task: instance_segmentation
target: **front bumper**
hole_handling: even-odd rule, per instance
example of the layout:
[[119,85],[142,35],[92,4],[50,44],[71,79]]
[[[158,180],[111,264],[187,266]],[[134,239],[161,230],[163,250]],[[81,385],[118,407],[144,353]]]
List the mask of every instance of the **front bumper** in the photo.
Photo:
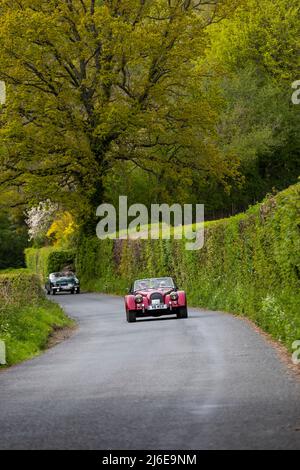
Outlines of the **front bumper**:
[[80,286],[73,286],[75,285],[69,286],[69,285],[67,286],[54,286],[52,287],[53,291],[58,292],[70,292],[72,291],[77,292],[80,288]]
[[166,315],[170,315],[178,313],[179,309],[184,307],[184,306],[176,304],[176,305],[172,304],[166,305],[168,304],[164,305],[154,306],[142,306],[136,310],[136,316],[138,317],[159,316]]

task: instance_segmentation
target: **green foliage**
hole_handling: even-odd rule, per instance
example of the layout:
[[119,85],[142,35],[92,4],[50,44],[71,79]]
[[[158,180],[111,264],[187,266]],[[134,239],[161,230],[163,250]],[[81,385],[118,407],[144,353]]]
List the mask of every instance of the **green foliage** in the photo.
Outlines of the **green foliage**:
[[217,182],[210,178],[207,185],[199,178],[195,183],[198,200],[203,201],[216,219],[221,214],[236,213],[263,199],[267,193],[275,190],[282,190],[290,185],[295,184],[300,173],[300,130],[299,107],[291,104],[292,82],[297,79],[299,71],[299,43],[300,29],[298,0],[289,0],[245,0],[230,18],[212,27],[209,32],[211,42],[205,58],[199,58],[199,67],[209,75],[206,85],[206,93],[214,93],[219,97],[218,116],[218,143],[222,152],[227,151],[238,155],[241,163],[240,171],[244,178],[243,184],[238,186],[234,182],[231,194],[226,194]]
[[50,198],[75,217],[77,223],[84,226],[85,232],[93,233],[95,208],[103,201],[115,203],[120,193],[128,195],[131,202],[154,203],[205,203],[210,219],[236,213],[259,201],[274,188],[279,191],[296,182],[300,172],[299,107],[291,105],[292,83],[297,77],[299,66],[299,0],[220,0],[195,2],[158,0],[143,2],[132,0],[108,1],[64,0],[2,0],[0,10],[1,17],[0,38],[0,79],[7,83],[7,105],[0,108],[0,182],[1,200],[8,206],[24,202],[30,206]]
[[246,213],[227,219],[206,223],[204,248],[198,251],[185,251],[185,240],[134,240],[113,240],[100,241],[93,238],[83,238],[79,244],[77,256],[77,269],[84,286],[88,289],[122,294],[134,278],[156,275],[172,275],[187,292],[190,305],[223,310],[246,316],[285,344],[290,348],[293,340],[300,339],[300,182],[276,196],[270,196],[261,204],[250,208]]
[[72,321],[66,317],[61,308],[57,305],[46,300],[43,290],[41,289],[40,280],[38,276],[25,270],[19,270],[6,273],[0,273],[0,340],[5,341],[7,356],[7,365],[11,365],[32,357],[37,354],[45,348],[50,334],[54,329],[73,325]]
[[28,243],[28,236],[24,226],[20,224],[5,212],[0,212],[0,269],[15,268],[23,267],[25,265],[24,254],[24,250]]
[[129,0],[95,2],[94,0],[22,0],[2,0],[0,10],[1,17],[0,38],[0,78],[7,83],[7,106],[0,117],[0,138],[3,143],[0,147],[1,189],[6,191],[12,186],[24,189],[13,194],[18,203],[22,197],[30,203],[51,197],[57,201],[63,200],[66,210],[71,209],[85,218],[94,215],[94,210],[103,200],[103,179],[118,162],[131,164],[159,175],[162,168],[166,169],[175,182],[174,165],[179,159],[181,164],[177,168],[187,179],[191,169],[204,175],[212,173],[217,178],[224,179],[236,176],[237,160],[219,152],[216,146],[215,113],[212,105],[201,92],[198,85],[202,77],[195,64],[197,59],[204,54],[208,30],[212,24],[228,16],[241,0],[225,0],[208,3],[204,0],[197,2],[155,0],[144,2]]
[[[298,78],[299,64],[299,45],[300,29],[298,0],[243,0],[233,14],[208,29],[205,53],[198,56],[199,77],[195,102],[202,107],[205,103],[209,104],[209,116],[213,119],[216,145],[221,156],[228,161],[232,158],[232,169],[238,158],[241,177],[228,178],[224,186],[211,170],[207,175],[191,166],[179,177],[176,173],[181,165],[180,159],[174,159],[173,171],[160,166],[156,168],[154,174],[121,162],[113,167],[105,180],[106,198],[115,204],[119,194],[127,194],[132,202],[143,202],[148,206],[154,202],[179,203],[205,203],[208,217],[214,219],[243,211],[251,204],[256,204],[274,189],[279,191],[297,182],[300,171],[300,130],[299,107],[291,104],[292,82]],[[219,170],[223,164],[221,158],[218,163]]]
[[15,364],[27,359],[34,357],[46,348],[49,336],[56,329],[74,325],[72,321],[66,317],[62,310],[58,305],[44,299],[36,306],[25,306],[18,308],[15,307],[7,308],[4,312],[0,311],[0,340],[5,341],[6,349],[6,360],[8,366]]
[[35,274],[30,273],[27,269],[21,269],[19,270],[14,270],[6,272],[0,272],[0,311],[7,305],[21,306],[25,304],[35,304],[45,297],[44,296],[40,283],[39,277]]
[[42,279],[44,280],[50,273],[59,271],[66,267],[72,270],[74,268],[75,260],[75,252],[72,250],[61,250],[57,248],[53,247],[44,247],[42,248],[29,248],[25,250],[26,264],[29,270],[41,276]]
[[299,5],[297,0],[260,0],[259,4],[256,0],[244,0],[230,21],[225,21],[221,26],[217,25],[214,31],[216,38],[216,47],[214,51],[214,56],[227,64],[230,69],[243,67],[255,63],[266,70],[267,74],[279,81],[288,80],[288,85],[295,80],[299,69],[299,59],[297,55],[299,48]]
[[[118,257],[118,248],[114,246],[114,242],[108,239],[101,247],[98,239],[92,239],[83,237],[78,245],[78,248],[76,260],[76,272],[80,274],[80,280],[84,282],[86,288],[92,290],[96,288],[94,283],[99,279],[97,290],[105,292],[109,292],[116,291],[119,284],[120,286],[120,279],[115,277],[115,272],[114,257]],[[124,289],[126,288],[125,283],[123,283]]]

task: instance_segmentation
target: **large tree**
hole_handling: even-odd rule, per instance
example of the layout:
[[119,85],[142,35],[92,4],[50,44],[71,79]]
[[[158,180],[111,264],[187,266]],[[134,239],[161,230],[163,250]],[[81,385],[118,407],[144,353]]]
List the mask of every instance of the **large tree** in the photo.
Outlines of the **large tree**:
[[38,201],[52,196],[56,200],[63,198],[66,205],[74,203],[90,216],[103,198],[103,178],[116,162],[129,162],[154,174],[171,171],[174,181],[174,172],[188,171],[205,175],[212,174],[223,180],[236,174],[237,163],[235,155],[220,152],[216,144],[214,107],[197,86],[203,75],[195,61],[204,53],[207,37],[207,29],[213,22],[218,22],[234,8],[235,0],[23,0],[2,0],[0,7],[0,80],[5,80],[8,90],[7,107],[1,115],[0,163],[1,167],[0,186],[5,191],[13,185],[19,188],[14,205],[24,201]]
[[28,245],[28,236],[26,226],[22,214],[18,210],[11,214],[0,210],[0,269],[17,268],[24,267],[25,263],[24,254],[24,250]]
[[209,92],[217,94],[223,103],[219,108],[218,139],[221,152],[238,154],[241,162],[240,170],[243,175],[244,183],[241,188],[236,186],[228,196],[215,178],[210,178],[209,184],[204,185],[202,180],[196,181],[194,191],[206,205],[207,213],[210,209],[213,217],[228,215],[233,212],[240,211],[262,199],[266,193],[282,189],[296,182],[300,172],[300,131],[299,108],[292,103],[292,84],[298,77],[299,71],[300,45],[299,0],[245,0],[228,20],[215,25],[209,30],[211,41],[204,59],[200,57],[201,67],[210,75],[207,85]]

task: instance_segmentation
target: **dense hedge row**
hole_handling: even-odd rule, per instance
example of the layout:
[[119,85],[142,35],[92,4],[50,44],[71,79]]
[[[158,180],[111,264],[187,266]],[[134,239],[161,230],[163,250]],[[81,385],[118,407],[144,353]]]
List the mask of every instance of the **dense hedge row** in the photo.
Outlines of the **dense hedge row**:
[[49,273],[59,271],[67,266],[73,269],[75,262],[75,252],[71,250],[59,250],[53,247],[43,247],[45,248],[38,249],[30,248],[25,250],[26,265],[30,271],[40,275],[44,280]]
[[39,302],[44,296],[43,290],[42,290],[39,277],[37,275],[25,270],[18,270],[6,273],[0,273],[0,313],[9,306],[33,305]]
[[11,365],[32,357],[36,355],[46,347],[49,336],[55,329],[73,325],[73,323],[64,313],[58,305],[46,300],[44,291],[41,287],[40,277],[26,270],[19,270],[6,273],[0,273],[0,341],[4,341],[6,349],[6,364]]
[[138,241],[82,239],[77,256],[77,270],[85,287],[89,289],[123,294],[126,286],[136,277],[160,275],[173,275],[180,286],[187,290],[190,304],[199,306],[228,311],[247,316],[290,348],[293,341],[300,338],[300,183],[277,195],[266,199],[264,203],[251,208],[246,213],[227,219],[206,223],[205,247],[198,251],[185,251],[185,241],[174,240],[170,241]]

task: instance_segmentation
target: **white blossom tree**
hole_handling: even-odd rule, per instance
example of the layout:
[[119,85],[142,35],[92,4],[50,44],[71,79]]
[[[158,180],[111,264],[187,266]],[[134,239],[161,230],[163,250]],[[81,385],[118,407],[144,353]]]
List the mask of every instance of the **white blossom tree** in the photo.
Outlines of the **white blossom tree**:
[[28,227],[29,239],[35,241],[40,241],[44,240],[49,229],[52,223],[59,208],[58,204],[54,204],[49,200],[39,202],[38,206],[30,208],[25,214],[26,216],[26,223]]

